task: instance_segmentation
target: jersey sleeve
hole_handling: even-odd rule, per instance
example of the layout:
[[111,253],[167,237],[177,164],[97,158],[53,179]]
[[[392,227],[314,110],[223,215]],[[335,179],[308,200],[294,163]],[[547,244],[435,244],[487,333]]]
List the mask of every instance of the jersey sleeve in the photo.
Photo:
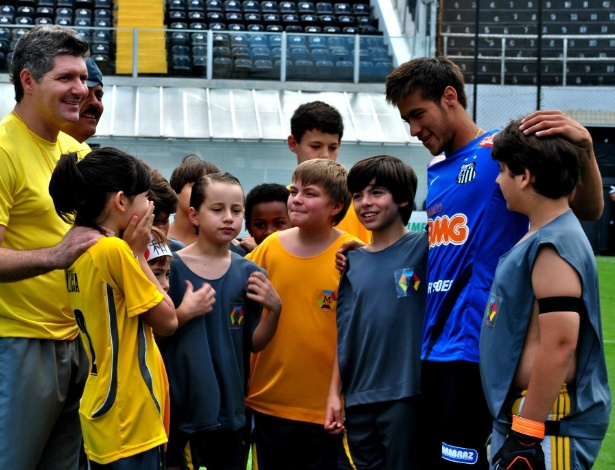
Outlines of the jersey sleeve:
[[106,255],[106,270],[104,264],[99,263],[101,270],[108,279],[109,284],[124,295],[128,317],[135,316],[146,312],[160,303],[164,297],[155,284],[151,282],[141,268],[136,257],[130,248],[123,240],[113,237],[109,237],[104,240],[107,246],[101,253]]

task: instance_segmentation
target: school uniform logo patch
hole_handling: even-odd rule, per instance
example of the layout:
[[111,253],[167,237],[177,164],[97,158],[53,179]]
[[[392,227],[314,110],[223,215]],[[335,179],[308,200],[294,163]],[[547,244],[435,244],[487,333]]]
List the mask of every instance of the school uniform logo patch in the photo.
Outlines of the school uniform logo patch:
[[329,290],[324,290],[319,294],[318,301],[318,305],[320,309],[325,310],[330,310],[335,309],[337,301],[337,296],[335,291]]
[[418,291],[421,282],[420,278],[413,268],[405,268],[403,269],[397,270],[394,272],[394,276],[397,293],[398,298],[406,297],[410,295],[414,292]]
[[237,305],[232,307],[230,314],[230,329],[237,329],[242,328],[244,319],[244,313],[242,305]]
[[455,181],[459,184],[465,184],[470,182],[474,180],[476,176],[476,162],[472,162],[470,163],[462,165],[459,173]]
[[490,294],[488,304],[486,308],[485,317],[485,324],[490,327],[494,327],[497,318],[497,314],[500,307],[501,302],[501,298],[493,294]]

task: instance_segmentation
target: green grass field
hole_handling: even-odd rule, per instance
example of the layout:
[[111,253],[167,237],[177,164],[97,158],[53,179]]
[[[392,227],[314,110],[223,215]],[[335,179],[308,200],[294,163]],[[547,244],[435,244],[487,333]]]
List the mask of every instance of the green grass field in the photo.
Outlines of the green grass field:
[[[615,273],[615,257],[611,257],[597,256],[597,261],[600,279],[601,301],[603,327],[607,366],[611,388],[615,390]],[[600,453],[594,469],[597,470],[609,470],[615,468],[615,406],[611,413],[610,425]]]
[[[601,299],[602,317],[607,365],[611,389],[615,388],[615,274],[615,257],[602,257],[598,256],[597,260],[600,278]],[[599,456],[594,468],[598,470],[605,470],[615,468],[615,412],[611,411],[610,425]]]

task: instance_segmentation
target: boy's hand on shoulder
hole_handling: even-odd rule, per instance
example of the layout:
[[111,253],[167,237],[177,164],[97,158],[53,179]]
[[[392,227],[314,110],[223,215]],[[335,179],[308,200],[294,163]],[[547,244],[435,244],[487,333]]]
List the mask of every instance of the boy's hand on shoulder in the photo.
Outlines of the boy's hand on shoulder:
[[255,270],[250,276],[247,283],[247,297],[252,300],[262,305],[270,313],[280,314],[282,307],[281,299],[271,283],[264,273]]
[[346,253],[352,250],[366,245],[358,240],[352,240],[341,245],[336,254],[336,261],[335,259],[336,268],[341,275],[346,267]]
[[189,319],[209,313],[213,310],[213,306],[215,302],[215,291],[210,284],[204,282],[200,288],[195,290],[191,282],[186,280],[186,289],[181,303],[177,310],[178,312],[178,318],[180,315]]

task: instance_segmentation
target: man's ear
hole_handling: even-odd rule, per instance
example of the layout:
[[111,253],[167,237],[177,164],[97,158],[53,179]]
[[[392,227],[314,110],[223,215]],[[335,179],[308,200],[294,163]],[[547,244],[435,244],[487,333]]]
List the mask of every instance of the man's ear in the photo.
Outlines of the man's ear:
[[454,87],[450,86],[447,86],[444,91],[442,97],[444,104],[448,106],[452,106],[453,103],[458,101],[457,91],[456,91]]
[[36,81],[31,73],[28,69],[23,69],[19,75],[19,79],[21,83],[24,90],[24,94],[31,94],[36,83]]
[[404,207],[410,204],[410,202],[408,201],[404,201],[400,203],[399,206],[400,207]]

